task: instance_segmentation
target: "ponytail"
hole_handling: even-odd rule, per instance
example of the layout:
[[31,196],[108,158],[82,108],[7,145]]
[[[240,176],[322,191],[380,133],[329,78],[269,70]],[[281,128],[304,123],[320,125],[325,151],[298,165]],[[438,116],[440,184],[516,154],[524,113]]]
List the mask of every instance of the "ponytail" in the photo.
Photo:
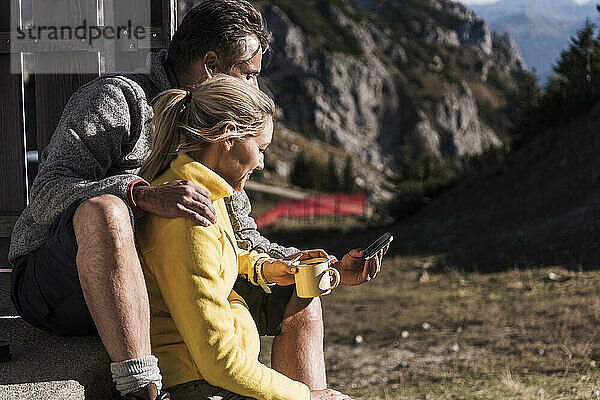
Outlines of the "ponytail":
[[151,153],[140,169],[139,175],[150,182],[168,167],[170,163],[176,156],[180,141],[180,137],[179,120],[185,104],[188,92],[180,89],[171,89],[163,92],[158,95],[154,107],[152,149]]

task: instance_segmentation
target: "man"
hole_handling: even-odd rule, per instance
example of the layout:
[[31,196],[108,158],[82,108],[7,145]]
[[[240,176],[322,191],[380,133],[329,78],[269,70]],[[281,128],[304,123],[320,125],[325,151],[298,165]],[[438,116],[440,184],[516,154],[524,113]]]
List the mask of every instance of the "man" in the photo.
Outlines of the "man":
[[[69,100],[49,145],[42,154],[39,172],[31,191],[29,204],[15,225],[9,258],[13,266],[12,285],[13,302],[23,318],[41,329],[63,335],[80,335],[98,332],[111,360],[113,378],[121,394],[131,399],[168,398],[160,393],[161,379],[156,358],[151,355],[149,332],[150,321],[148,299],[134,240],[134,214],[150,213],[164,217],[185,217],[205,226],[215,221],[215,212],[205,191],[187,180],[152,188],[135,173],[149,152],[151,137],[152,99],[161,91],[174,87],[193,88],[216,72],[224,72],[257,86],[263,50],[268,48],[267,31],[260,13],[248,2],[236,0],[214,0],[203,3],[188,14],[173,38],[168,55],[164,50],[149,56],[146,70],[102,77],[80,88]],[[347,399],[343,395],[327,388],[323,352],[323,324],[319,299],[305,300],[289,294],[285,297],[269,296],[246,285],[247,294],[257,306],[256,314],[281,314],[279,320],[256,318],[258,324],[264,324],[264,333],[279,333],[274,340],[272,366],[280,372],[309,386],[315,399]],[[248,215],[250,203],[241,191],[229,203],[238,240],[247,248],[255,247],[279,257],[294,255],[298,250],[275,245],[260,236]],[[359,251],[352,250],[339,264],[343,284],[360,284],[375,276],[379,268],[381,254],[371,263],[364,262]]]

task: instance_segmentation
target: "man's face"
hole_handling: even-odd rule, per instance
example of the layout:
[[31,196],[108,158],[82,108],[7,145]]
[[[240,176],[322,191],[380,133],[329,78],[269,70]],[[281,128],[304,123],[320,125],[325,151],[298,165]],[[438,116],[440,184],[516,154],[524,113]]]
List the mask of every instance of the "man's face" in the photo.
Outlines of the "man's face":
[[258,88],[258,77],[261,71],[262,55],[262,47],[256,37],[250,34],[246,39],[246,44],[248,49],[248,53],[254,55],[249,60],[235,64],[229,71],[221,71],[238,78]]
[[182,88],[187,90],[191,90],[195,88],[215,73],[224,73],[241,79],[251,85],[258,87],[258,82],[257,78],[261,71],[262,55],[262,47],[256,36],[249,34],[246,38],[247,54],[250,58],[246,61],[241,62],[236,64],[232,67],[226,67],[222,65],[216,54],[212,51],[208,52],[204,58],[191,65],[187,72],[176,76]]

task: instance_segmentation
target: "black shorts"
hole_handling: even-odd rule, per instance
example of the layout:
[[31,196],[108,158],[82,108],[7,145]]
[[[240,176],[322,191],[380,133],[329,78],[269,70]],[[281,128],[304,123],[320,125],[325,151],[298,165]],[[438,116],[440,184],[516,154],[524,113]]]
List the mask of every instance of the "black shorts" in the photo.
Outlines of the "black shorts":
[[[19,258],[14,261],[11,279],[11,295],[13,304],[23,319],[41,329],[58,335],[79,336],[97,334],[96,328],[83,296],[76,265],[77,245],[72,222],[74,214],[81,203],[100,194],[96,194],[75,201],[62,213],[48,229],[45,243],[35,251]],[[128,204],[123,202],[128,206],[132,225],[134,227],[134,215]]]
[[[45,243],[35,251],[14,261],[11,282],[11,295],[13,304],[23,319],[41,329],[55,334],[73,336],[96,334],[97,330],[87,307],[82,291],[76,265],[77,246],[72,221],[74,213],[82,202],[95,196],[89,196],[70,205],[49,228]],[[272,295],[268,295],[259,287],[250,284],[247,280],[239,278],[233,289],[246,301],[261,335],[279,335],[284,310],[294,290],[294,286],[284,287],[275,287]],[[129,207],[132,227],[135,227],[133,212]]]
[[255,322],[260,336],[276,336],[280,334],[285,308],[295,290],[295,285],[285,286],[275,286],[271,287],[272,294],[268,294],[260,287],[254,285],[240,275],[234,285],[233,290],[244,299]]

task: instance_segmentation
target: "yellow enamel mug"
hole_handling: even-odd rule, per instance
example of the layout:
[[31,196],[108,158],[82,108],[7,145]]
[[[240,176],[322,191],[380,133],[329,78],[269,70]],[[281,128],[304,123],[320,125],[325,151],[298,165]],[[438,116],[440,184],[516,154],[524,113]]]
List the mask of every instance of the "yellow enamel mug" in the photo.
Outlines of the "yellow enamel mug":
[[[313,258],[300,261],[297,265],[298,271],[295,275],[296,291],[299,298],[312,298],[328,294],[340,284],[340,273],[334,268],[329,266],[329,262],[327,258]],[[331,281],[332,274],[334,279],[333,285]]]

